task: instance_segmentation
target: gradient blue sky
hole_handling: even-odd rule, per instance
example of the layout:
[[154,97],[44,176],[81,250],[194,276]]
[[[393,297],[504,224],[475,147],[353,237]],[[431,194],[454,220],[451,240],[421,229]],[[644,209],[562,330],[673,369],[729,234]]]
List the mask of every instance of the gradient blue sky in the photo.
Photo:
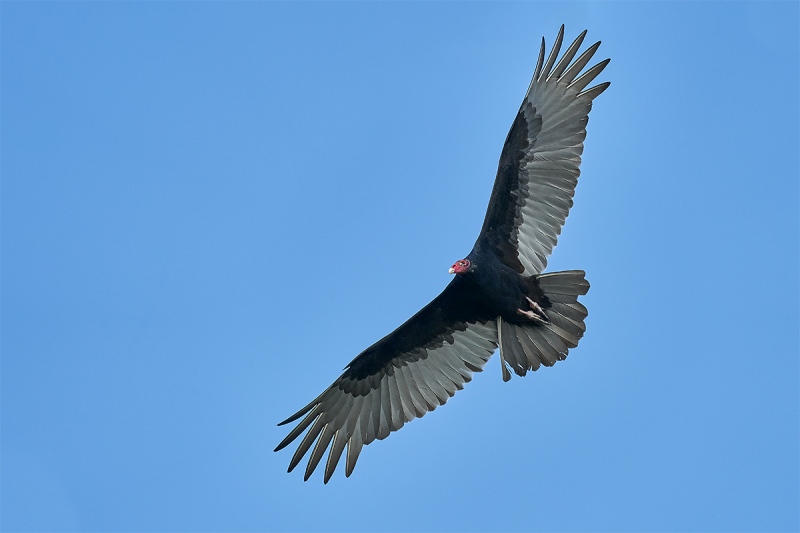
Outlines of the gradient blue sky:
[[[4,531],[794,531],[798,529],[799,372],[798,3],[521,3],[1,2],[2,88],[2,444],[0,526]],[[599,81],[613,82],[592,110],[577,200],[548,270],[584,268],[590,281],[588,335],[564,363],[503,384],[497,358],[446,406],[365,449],[351,479],[339,469],[329,485],[284,472],[292,452],[271,452],[286,432],[274,425],[319,394],[357,353],[407,319],[447,284],[449,264],[467,254],[481,226],[503,140],[532,74],[541,36],[550,43],[563,22],[570,40],[585,28],[612,61]]]

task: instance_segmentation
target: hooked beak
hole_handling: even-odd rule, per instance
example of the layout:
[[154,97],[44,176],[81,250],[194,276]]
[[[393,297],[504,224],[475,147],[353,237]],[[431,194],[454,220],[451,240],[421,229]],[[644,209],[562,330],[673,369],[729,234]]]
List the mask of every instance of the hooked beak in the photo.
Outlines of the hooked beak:
[[451,266],[449,269],[449,274],[454,274],[455,272],[455,271]]

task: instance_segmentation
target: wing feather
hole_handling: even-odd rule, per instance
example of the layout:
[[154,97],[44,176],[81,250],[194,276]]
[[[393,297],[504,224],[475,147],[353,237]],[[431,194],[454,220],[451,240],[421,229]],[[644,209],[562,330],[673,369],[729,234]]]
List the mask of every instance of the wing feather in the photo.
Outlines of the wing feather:
[[307,480],[316,467],[323,456],[335,433],[333,426],[329,423],[326,423],[318,439],[317,440],[307,465],[304,476],[304,480]]
[[364,445],[368,444],[376,440],[379,432],[381,412],[380,399],[380,394],[379,381],[375,390],[378,392],[368,395],[371,401],[371,408],[366,417],[366,432],[364,438]]
[[395,370],[395,380],[393,381],[398,391],[400,403],[402,409],[404,422],[409,422],[415,418],[419,417],[421,413],[415,406],[407,387],[401,367]]
[[467,381],[463,375],[456,370],[450,360],[455,355],[452,351],[446,350],[443,345],[442,349],[436,351],[439,364],[439,369],[444,375],[452,386],[453,392],[451,396],[455,394],[455,391],[463,389],[463,384]]
[[412,377],[412,382],[414,389],[421,401],[424,412],[426,413],[433,410],[437,407],[437,402],[433,393],[425,381],[422,375],[422,371],[418,364],[410,365],[405,369]]
[[437,351],[431,354],[436,356],[432,362],[435,366],[434,376],[447,393],[448,399],[454,396],[456,392],[460,389],[453,380],[449,377],[447,371],[444,369],[449,369],[449,365],[443,359]]
[[407,391],[410,397],[415,410],[417,417],[422,417],[428,410],[428,408],[425,400],[415,383],[413,376],[405,364],[400,370],[404,376],[407,387]]
[[568,87],[577,91],[580,92],[600,74],[610,61],[610,58],[602,61],[588,70],[582,75],[571,83],[570,83]]
[[308,416],[288,434],[286,438],[276,447],[275,451],[278,451],[290,443],[306,430],[311,423],[316,419],[321,410],[320,403],[313,406],[313,408]]
[[610,82],[605,82],[584,91],[577,96],[592,100],[598,96],[603,92],[610,86]]
[[293,455],[288,470],[290,472],[297,466],[314,441],[318,436],[324,426],[324,422],[321,416],[318,416],[308,431]]
[[[429,367],[425,369],[427,374],[427,380],[431,388],[436,396],[438,401],[438,405],[444,405],[451,396],[451,395],[440,379],[438,371],[434,368]],[[422,363],[422,364],[427,366],[428,363],[433,363],[430,359],[429,360]]]
[[346,445],[347,440],[343,432],[335,432],[333,443],[325,466],[324,478],[325,484],[331,478],[340,459]]
[[579,57],[560,77],[561,81],[568,84],[572,82],[577,74],[585,67],[594,55],[601,43],[600,40],[592,45],[586,50]]
[[395,375],[394,379],[388,379],[386,385],[389,392],[389,404],[391,408],[391,425],[393,432],[399,429],[406,423],[402,401],[400,396],[397,377]]
[[548,78],[550,74],[550,70],[554,63],[558,55],[563,40],[564,30],[564,26],[562,25],[556,38],[555,43],[541,74],[541,78]]
[[353,435],[348,441],[346,460],[346,476],[349,477],[354,469],[363,445],[363,440],[356,435]]
[[381,407],[379,411],[380,415],[377,438],[378,440],[382,440],[388,436],[390,432],[395,429],[391,426],[391,415],[392,407],[390,399],[389,384],[388,385],[389,375],[385,374],[382,379],[379,386]]
[[557,79],[561,77],[564,71],[569,65],[580,47],[586,35],[588,30],[584,30],[567,49],[561,59],[555,67],[549,77]]

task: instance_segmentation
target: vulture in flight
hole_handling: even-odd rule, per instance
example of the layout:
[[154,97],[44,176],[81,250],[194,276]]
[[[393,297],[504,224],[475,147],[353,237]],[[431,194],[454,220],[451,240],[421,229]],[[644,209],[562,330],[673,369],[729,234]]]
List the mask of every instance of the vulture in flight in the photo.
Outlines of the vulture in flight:
[[345,450],[345,474],[350,477],[363,446],[387,437],[390,433],[443,404],[481,370],[498,347],[504,381],[511,379],[509,368],[520,376],[566,358],[569,349],[576,347],[585,330],[586,309],[577,299],[590,289],[583,270],[542,273],[570,209],[579,174],[588,117],[594,99],[609,87],[609,81],[588,87],[608,64],[609,58],[582,72],[599,47],[599,41],[577,55],[587,31],[580,34],[559,59],[564,29],[562,25],[551,52],[546,56],[543,38],[533,78],[504,143],[483,227],[471,252],[449,268],[454,277],[443,292],[401,326],[354,358],[330,387],[279,426],[300,420],[274,451],[283,449],[306,431],[288,466],[290,473],[311,449],[304,477],[308,479],[327,452],[323,481],[327,484]]

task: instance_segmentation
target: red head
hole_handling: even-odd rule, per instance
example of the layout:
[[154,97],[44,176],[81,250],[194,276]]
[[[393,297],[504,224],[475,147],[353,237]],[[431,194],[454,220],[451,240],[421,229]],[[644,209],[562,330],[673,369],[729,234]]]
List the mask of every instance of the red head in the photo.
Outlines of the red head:
[[462,274],[470,271],[472,267],[471,262],[467,259],[462,259],[453,264],[449,271],[450,274]]

